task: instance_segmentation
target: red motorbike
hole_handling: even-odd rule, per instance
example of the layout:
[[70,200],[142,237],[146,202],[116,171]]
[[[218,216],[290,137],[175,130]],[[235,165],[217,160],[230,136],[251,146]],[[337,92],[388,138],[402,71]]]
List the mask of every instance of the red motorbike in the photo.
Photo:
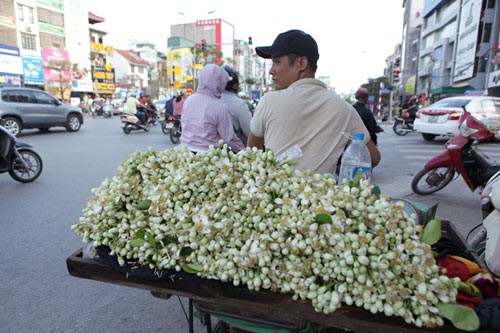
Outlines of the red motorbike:
[[483,124],[476,119],[468,112],[464,108],[464,112],[459,121],[459,134],[448,140],[445,144],[445,151],[434,157],[425,164],[423,169],[414,176],[411,186],[413,191],[417,194],[426,195],[439,191],[460,175],[461,175],[469,188],[474,191],[478,188],[482,189],[488,181],[496,172],[500,170],[500,166],[490,159],[476,147],[478,142],[487,142],[496,141],[494,134],[489,131]]

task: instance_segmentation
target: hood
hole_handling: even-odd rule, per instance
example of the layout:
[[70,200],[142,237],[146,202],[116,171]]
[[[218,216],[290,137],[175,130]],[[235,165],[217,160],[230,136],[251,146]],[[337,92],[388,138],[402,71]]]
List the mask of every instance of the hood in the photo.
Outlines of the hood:
[[226,85],[230,78],[226,71],[221,67],[213,64],[209,64],[202,69],[199,75],[199,84],[197,92],[203,94],[218,98],[220,98],[221,94],[225,89]]

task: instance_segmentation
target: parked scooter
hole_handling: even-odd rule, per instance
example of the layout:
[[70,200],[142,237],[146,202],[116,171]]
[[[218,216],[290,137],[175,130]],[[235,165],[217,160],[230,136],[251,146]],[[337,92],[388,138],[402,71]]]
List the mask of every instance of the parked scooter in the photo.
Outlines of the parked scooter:
[[119,116],[122,123],[121,125],[122,129],[125,134],[129,134],[132,131],[139,130],[143,130],[147,132],[149,131],[151,127],[151,123],[148,117],[145,124],[141,124],[139,118],[136,116],[131,114],[125,113]]
[[500,170],[500,166],[491,161],[483,152],[476,148],[478,142],[490,141],[494,139],[494,135],[480,122],[468,112],[464,108],[464,112],[461,117],[459,123],[459,134],[448,140],[445,144],[446,151],[432,158],[425,164],[423,169],[414,176],[411,186],[413,191],[418,194],[423,195],[431,194],[440,190],[460,175],[464,180],[470,189],[474,191],[478,188],[484,188],[487,182],[496,172]]
[[394,118],[393,131],[399,136],[404,136],[411,132],[415,132],[413,125],[414,121],[415,120],[410,118],[410,114],[407,109],[403,110],[402,115],[396,115]]
[[7,172],[15,180],[24,183],[32,182],[40,176],[43,168],[43,164],[40,156],[34,151],[32,146],[24,142],[17,141],[16,137],[3,127],[3,120],[0,119],[0,173]]
[[485,265],[491,273],[500,276],[500,260],[498,254],[500,250],[500,170],[488,181],[481,195],[481,207],[483,222],[471,230],[467,236],[467,241],[469,248],[474,249],[476,254]]

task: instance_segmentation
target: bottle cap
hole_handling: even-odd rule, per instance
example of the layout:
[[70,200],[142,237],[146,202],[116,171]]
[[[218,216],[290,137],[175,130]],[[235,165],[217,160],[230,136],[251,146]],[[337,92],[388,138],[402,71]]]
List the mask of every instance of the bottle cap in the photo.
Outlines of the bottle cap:
[[364,133],[353,133],[353,140],[360,141],[364,141]]

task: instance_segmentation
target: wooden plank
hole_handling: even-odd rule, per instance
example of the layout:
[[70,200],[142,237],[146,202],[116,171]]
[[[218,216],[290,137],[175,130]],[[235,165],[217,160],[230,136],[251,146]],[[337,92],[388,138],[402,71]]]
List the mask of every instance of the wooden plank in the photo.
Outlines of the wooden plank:
[[[425,329],[406,324],[401,317],[389,317],[382,314],[373,314],[363,309],[344,305],[333,313],[327,315],[315,311],[309,301],[293,301],[291,295],[275,293],[268,291],[252,291],[243,286],[236,287],[229,283],[201,278],[182,272],[168,271],[167,275],[173,278],[161,280],[140,279],[126,274],[98,260],[82,258],[82,253],[80,249],[67,258],[67,269],[72,276],[147,290],[164,295],[171,294],[192,299],[197,307],[204,312],[212,314],[220,314],[261,323],[274,325],[295,330],[302,328],[309,322],[334,327],[352,330],[356,332],[392,332],[411,333],[434,332],[457,333],[462,331],[456,329],[449,323],[442,327],[434,329]],[[443,235],[447,235],[465,250],[466,246],[465,241],[450,222],[443,220],[442,227]],[[480,330],[485,333],[491,332],[487,330]]]

